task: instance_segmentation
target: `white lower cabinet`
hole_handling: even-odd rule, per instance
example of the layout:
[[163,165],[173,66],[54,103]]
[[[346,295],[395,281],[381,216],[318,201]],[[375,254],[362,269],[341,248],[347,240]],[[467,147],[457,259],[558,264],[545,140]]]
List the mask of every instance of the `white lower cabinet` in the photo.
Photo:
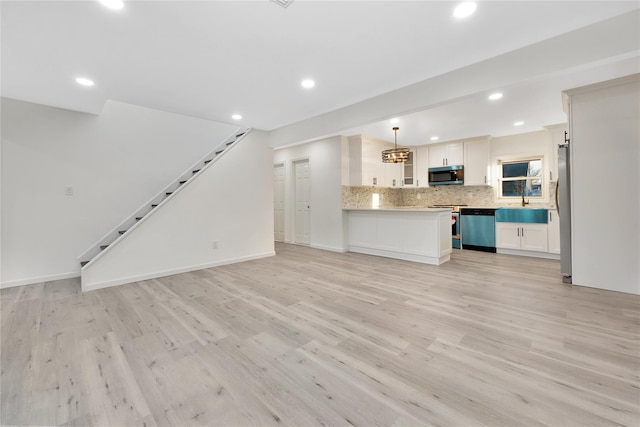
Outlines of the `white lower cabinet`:
[[548,252],[555,254],[560,254],[560,224],[558,212],[549,210],[548,225]]
[[452,249],[451,228],[451,211],[444,209],[417,209],[413,210],[397,209],[354,209],[349,211],[348,228],[348,251],[437,265],[449,261]]
[[548,229],[547,224],[515,223],[502,222],[496,222],[496,248],[507,249],[532,251],[537,252],[548,252]]

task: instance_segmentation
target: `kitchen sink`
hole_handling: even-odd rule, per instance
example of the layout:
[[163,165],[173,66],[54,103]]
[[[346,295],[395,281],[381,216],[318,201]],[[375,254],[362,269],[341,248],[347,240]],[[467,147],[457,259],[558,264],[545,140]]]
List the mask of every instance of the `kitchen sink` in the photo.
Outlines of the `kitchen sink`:
[[548,209],[544,208],[511,207],[507,208],[497,208],[496,211],[495,218],[496,222],[528,223],[533,223],[548,224]]

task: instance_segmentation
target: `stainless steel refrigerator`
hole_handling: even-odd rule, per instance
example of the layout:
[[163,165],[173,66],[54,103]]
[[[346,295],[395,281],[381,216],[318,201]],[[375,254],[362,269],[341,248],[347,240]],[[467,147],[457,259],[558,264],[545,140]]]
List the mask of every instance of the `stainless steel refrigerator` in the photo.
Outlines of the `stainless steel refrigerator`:
[[560,248],[561,270],[564,283],[572,283],[572,266],[571,213],[571,191],[570,168],[570,155],[571,151],[570,142],[565,131],[565,143],[558,146],[558,176],[556,188],[556,205],[560,221]]

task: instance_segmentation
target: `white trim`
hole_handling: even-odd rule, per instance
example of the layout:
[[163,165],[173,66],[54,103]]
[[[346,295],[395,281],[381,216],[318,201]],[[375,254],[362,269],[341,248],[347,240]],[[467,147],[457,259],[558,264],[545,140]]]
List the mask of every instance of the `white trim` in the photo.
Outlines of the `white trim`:
[[329,246],[314,244],[310,244],[309,246],[316,249],[328,251],[342,253],[344,253],[348,252],[348,248],[344,248]]
[[507,249],[497,248],[496,252],[500,254],[514,255],[517,256],[526,256],[540,258],[560,260],[560,255],[552,253],[545,252],[541,252],[522,250]]
[[4,282],[0,283],[0,289],[29,285],[39,283],[73,278],[80,277],[80,274],[77,272],[67,272],[69,273],[64,273],[52,275],[42,276],[30,278]]
[[[539,154],[530,154],[532,155],[512,156],[505,155],[497,157],[496,195],[496,200],[500,202],[514,202],[520,200],[522,196],[502,196],[502,183],[505,181],[532,180],[537,179],[541,180],[541,196],[524,196],[528,199],[532,199],[533,202],[547,202],[549,197],[548,192],[549,181],[546,177],[550,168],[545,155]],[[541,173],[540,177],[536,176],[515,177],[503,178],[503,167],[504,163],[512,163],[532,160],[540,160],[542,164]]]
[[82,281],[82,292],[89,291],[110,287],[126,284],[134,282],[162,277],[178,274],[220,266],[269,257],[276,255],[275,251],[268,251],[268,252],[230,259],[197,265],[190,266],[144,274],[136,276],[132,276],[104,282],[91,284],[85,284],[84,277]]
[[347,251],[351,252],[384,257],[433,265],[440,265],[449,261],[452,250],[444,251],[441,256],[431,256],[421,255],[403,252],[399,252],[360,246],[350,245]]

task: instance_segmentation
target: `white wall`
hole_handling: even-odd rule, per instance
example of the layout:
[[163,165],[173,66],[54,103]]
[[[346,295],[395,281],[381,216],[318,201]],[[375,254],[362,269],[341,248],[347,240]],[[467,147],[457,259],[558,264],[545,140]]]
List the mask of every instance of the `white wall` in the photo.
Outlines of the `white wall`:
[[492,138],[490,144],[490,155],[491,175],[492,185],[495,191],[496,203],[505,203],[513,201],[513,199],[499,199],[499,186],[498,179],[501,175],[499,169],[498,161],[508,158],[523,158],[531,156],[543,156],[543,174],[545,181],[543,197],[541,199],[527,198],[531,205],[542,204],[547,204],[553,201],[554,195],[549,195],[549,172],[552,167],[554,159],[554,154],[557,158],[557,153],[552,149],[548,132],[546,130]]
[[572,251],[573,269],[572,276],[574,284],[631,293],[640,295],[640,74],[629,77],[570,91],[570,114],[572,194]]
[[475,63],[336,110],[274,130],[271,134],[271,143],[274,148],[281,146],[331,135],[378,121],[426,109],[469,96],[535,79],[574,68],[609,60],[619,55],[629,54],[638,51],[640,43],[637,32],[638,10],[607,20]]
[[134,228],[82,271],[82,290],[89,290],[246,260],[275,255],[273,237],[273,208],[272,165],[273,153],[266,143],[266,132],[253,131],[218,158],[195,178],[187,183],[170,199],[150,213]]
[[342,185],[343,175],[342,154],[346,147],[346,138],[339,136],[287,148],[279,149],[274,151],[274,163],[285,163],[285,202],[287,208],[285,215],[285,242],[294,242],[295,231],[294,216],[295,195],[293,162],[297,160],[309,159],[311,208],[310,219],[310,246],[328,250],[341,251],[346,251],[344,228],[346,224],[342,210]]
[[[76,257],[169,183],[239,128],[234,126],[163,112],[117,102],[108,101],[101,115],[97,116],[2,98],[2,191],[1,282],[3,287],[80,275]],[[74,196],[64,196],[65,185],[73,186]]]

